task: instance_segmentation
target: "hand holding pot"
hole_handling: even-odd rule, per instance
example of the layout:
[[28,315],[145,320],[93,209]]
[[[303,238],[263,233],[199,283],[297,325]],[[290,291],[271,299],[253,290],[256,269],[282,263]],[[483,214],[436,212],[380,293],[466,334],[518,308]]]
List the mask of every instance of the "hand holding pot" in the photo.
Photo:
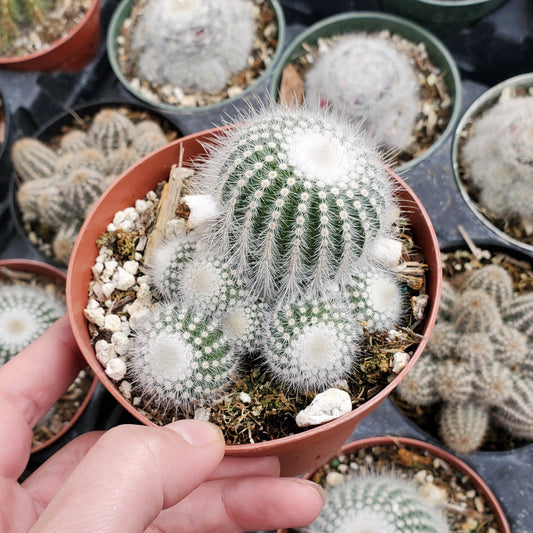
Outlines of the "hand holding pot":
[[215,531],[228,532],[302,526],[314,520],[321,508],[322,492],[314,483],[297,479],[279,478],[279,464],[275,457],[249,458],[224,457],[224,442],[221,431],[213,424],[191,420],[178,421],[163,428],[124,425],[105,432],[86,433],[65,446],[21,484],[17,482],[26,465],[31,449],[32,428],[68,387],[84,364],[78,352],[67,318],[63,317],[36,341],[0,369],[0,433],[6,436],[0,454],[0,491],[3,503],[0,515],[0,530],[8,532],[104,532],[141,532],[145,531],[198,533]]

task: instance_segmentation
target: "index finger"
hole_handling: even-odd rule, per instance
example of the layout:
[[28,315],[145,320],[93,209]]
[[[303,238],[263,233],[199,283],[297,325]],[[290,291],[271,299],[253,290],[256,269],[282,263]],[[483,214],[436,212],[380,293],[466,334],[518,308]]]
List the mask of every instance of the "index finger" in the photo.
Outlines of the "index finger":
[[31,448],[32,427],[42,418],[73,382],[80,370],[85,366],[73,336],[67,315],[57,321],[40,337],[0,368],[0,433],[11,436],[3,443],[0,459],[0,473],[12,477],[24,466]]

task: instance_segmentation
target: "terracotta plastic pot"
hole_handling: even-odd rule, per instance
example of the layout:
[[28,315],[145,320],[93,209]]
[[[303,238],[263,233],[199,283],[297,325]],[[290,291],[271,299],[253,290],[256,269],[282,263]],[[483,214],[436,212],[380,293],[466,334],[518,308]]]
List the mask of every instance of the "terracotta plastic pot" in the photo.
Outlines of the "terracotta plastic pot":
[[305,53],[305,45],[315,46],[319,39],[359,32],[369,33],[387,30],[415,43],[424,43],[429,56],[434,65],[442,72],[444,83],[452,101],[452,112],[446,127],[434,143],[421,154],[409,161],[393,168],[396,172],[403,173],[431,156],[436,150],[440,148],[453,131],[460,115],[462,96],[462,88],[460,75],[454,59],[442,42],[434,35],[422,27],[406,19],[385,13],[366,11],[355,11],[335,15],[319,21],[298,35],[287,47],[274,71],[270,84],[270,94],[274,100],[278,100],[284,68]]
[[[66,282],[66,276],[64,272],[58,269],[53,266],[40,261],[25,259],[5,259],[0,261],[0,269],[2,268],[39,275],[64,283]],[[31,453],[34,454],[50,446],[61,438],[72,428],[87,406],[93,394],[98,382],[97,376],[94,376],[90,387],[85,397],[74,415],[62,428],[50,438],[39,445],[32,448]]]
[[495,104],[500,97],[503,91],[509,88],[524,88],[529,89],[533,88],[533,72],[513,77],[503,81],[489,89],[473,102],[464,114],[458,124],[452,140],[452,149],[451,153],[453,170],[455,181],[464,200],[471,211],[485,226],[493,232],[501,239],[510,244],[518,247],[530,253],[533,253],[533,244],[529,244],[521,241],[511,236],[498,227],[481,211],[478,203],[472,199],[461,177],[460,153],[460,145],[464,138],[464,133],[467,126],[481,116],[483,112]]
[[99,47],[101,38],[100,17],[100,0],[93,0],[83,19],[65,36],[56,41],[44,50],[18,57],[0,57],[0,68],[23,71],[37,71],[48,72],[53,71],[76,72],[82,69],[94,58]]
[[122,70],[118,60],[119,45],[117,39],[120,35],[125,21],[130,15],[134,5],[134,0],[122,0],[114,12],[110,22],[107,37],[107,55],[113,71],[121,84],[138,99],[161,109],[173,112],[193,112],[219,110],[229,104],[234,104],[257,89],[259,85],[269,77],[282,52],[285,39],[285,19],[283,9],[278,0],[269,0],[276,16],[278,31],[277,47],[263,73],[239,94],[216,103],[197,107],[185,106],[179,106],[157,101],[135,86],[127,79]]
[[[87,302],[92,267],[98,254],[96,240],[103,233],[117,211],[133,205],[138,198],[142,198],[160,182],[167,179],[172,164],[178,162],[182,148],[184,164],[205,152],[203,144],[212,140],[218,129],[214,129],[185,137],[167,145],[143,159],[126,171],[104,194],[90,212],[80,232],[72,253],[67,276],[67,306],[75,337],[85,358],[104,385],[123,407],[144,424],[154,425],[125,399],[97,360],[91,344],[84,312]],[[288,475],[300,474],[314,467],[335,453],[348,438],[359,421],[370,413],[397,385],[415,363],[423,350],[436,318],[440,299],[441,273],[439,248],[436,236],[426,211],[412,191],[399,177],[391,173],[399,188],[399,199],[412,228],[415,241],[420,248],[429,267],[427,279],[427,290],[429,302],[421,341],[407,366],[377,395],[350,413],[321,426],[315,427],[294,435],[271,441],[253,444],[227,445],[227,454],[234,456],[279,456],[283,474]]]
[[[448,452],[432,444],[415,439],[403,437],[389,436],[379,436],[359,440],[344,445],[336,455],[345,455],[350,454],[362,449],[378,446],[388,446],[400,448],[407,448],[421,454],[426,452],[431,456],[441,459],[450,465],[453,469],[467,477],[471,480],[480,494],[484,497],[492,512],[495,518],[499,528],[497,533],[511,533],[510,526],[500,503],[492,491],[478,473],[462,460]],[[305,479],[310,479],[314,473],[314,470],[304,475]],[[287,533],[287,529],[279,529],[277,533]],[[324,466],[329,461],[324,461],[320,466]]]
[[417,21],[442,36],[448,35],[468,26],[502,6],[508,0],[388,0],[380,0],[381,5],[387,10]]

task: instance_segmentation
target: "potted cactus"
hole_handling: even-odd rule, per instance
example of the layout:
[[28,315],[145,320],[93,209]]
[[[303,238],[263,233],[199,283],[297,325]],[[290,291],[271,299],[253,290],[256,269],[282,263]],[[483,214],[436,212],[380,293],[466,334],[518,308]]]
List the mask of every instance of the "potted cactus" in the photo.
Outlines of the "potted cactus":
[[140,100],[170,111],[191,111],[197,108],[208,110],[233,102],[255,89],[269,74],[281,52],[284,38],[284,13],[277,0],[233,0],[222,3],[211,0],[181,0],[174,2],[167,0],[145,0],[138,2],[123,0],[113,15],[107,40],[108,55],[113,70],[121,83]]
[[381,533],[387,531],[414,533],[450,533],[454,531],[465,531],[509,533],[511,529],[501,506],[496,497],[477,472],[455,456],[436,446],[419,440],[404,437],[388,436],[368,438],[345,444],[335,457],[304,477],[322,485],[326,491],[327,501],[319,517],[308,527],[296,530],[278,530],[278,533],[321,533],[341,531],[349,531],[359,533]]
[[476,248],[476,255],[462,247],[443,252],[444,277],[439,318],[430,338],[425,352],[413,370],[400,385],[396,391],[395,399],[402,410],[423,428],[441,439],[450,448],[459,453],[467,454],[477,450],[503,450],[521,446],[533,440],[533,385],[529,357],[533,344],[531,309],[532,291],[530,258],[494,245],[482,250]]
[[439,303],[439,272],[436,238],[422,206],[404,182],[383,167],[381,156],[367,138],[335,114],[274,106],[250,117],[238,126],[195,134],[170,144],[129,169],[97,202],[83,226],[73,252],[67,281],[68,305],[75,336],[90,365],[119,402],[144,424],[160,424],[174,417],[206,416],[223,427],[231,455],[279,455],[284,473],[297,473],[336,451],[359,420],[379,404],[411,368],[423,348]]
[[456,182],[464,199],[472,211],[484,224],[501,238],[528,251],[533,251],[533,210],[528,200],[532,194],[533,174],[531,168],[531,155],[533,151],[533,134],[531,130],[531,118],[533,114],[533,98],[530,93],[533,85],[533,74],[529,73],[508,79],[486,91],[469,107],[457,127],[452,146],[452,161]]
[[57,71],[76,72],[86,66],[95,56],[100,44],[100,0],[78,0],[65,4],[51,0],[3,0],[0,4],[0,67],[12,70]]
[[319,21],[296,37],[287,48],[274,72],[270,86],[271,95],[275,100],[291,105],[306,105],[335,108],[360,121],[367,132],[380,142],[392,168],[401,171],[406,170],[431,155],[452,132],[460,110],[461,96],[460,77],[454,60],[441,42],[423,28],[405,19],[377,12],[351,12],[330,17]]
[[171,121],[141,105],[125,104],[111,101],[107,102],[87,104],[76,109],[76,114],[63,115],[45,126],[33,137],[24,137],[16,140],[11,149],[11,159],[14,169],[11,185],[13,215],[22,236],[45,257],[52,260],[59,266],[66,267],[78,231],[88,210],[109,184],[133,163],[159,147],[176,138],[178,131]]
[[[0,314],[1,318],[0,339],[0,365],[5,364],[33,341],[66,312],[65,301],[65,273],[45,263],[24,259],[6,259],[0,261]],[[80,373],[67,392],[34,428],[32,447],[32,453],[37,453],[57,441],[72,427],[87,405],[98,382],[88,367]]]

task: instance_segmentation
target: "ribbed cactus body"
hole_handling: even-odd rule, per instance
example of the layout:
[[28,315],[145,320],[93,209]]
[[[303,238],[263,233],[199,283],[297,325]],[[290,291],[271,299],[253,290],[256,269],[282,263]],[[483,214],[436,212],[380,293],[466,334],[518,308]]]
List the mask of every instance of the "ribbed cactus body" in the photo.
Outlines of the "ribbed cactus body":
[[41,335],[48,327],[65,313],[65,304],[52,295],[39,288],[14,285],[1,285],[0,290],[0,365],[5,363]]
[[151,317],[142,328],[138,329],[128,356],[128,369],[135,387],[150,400],[167,409],[185,409],[190,405],[206,406],[217,399],[236,377],[236,358],[225,336],[216,322],[209,318],[169,304],[157,304],[151,312]]
[[71,252],[75,243],[81,225],[79,224],[74,223],[67,225],[61,225],[52,241],[52,246],[54,257],[61,262],[68,265]]
[[523,333],[527,337],[529,344],[533,343],[533,293],[529,292],[515,297],[505,305],[502,311],[504,321],[508,324],[514,327]]
[[52,228],[57,228],[64,224],[70,224],[76,216],[73,207],[65,200],[63,184],[59,180],[55,180],[49,183],[45,190],[41,192],[37,201],[37,207],[40,222]]
[[494,358],[510,367],[516,364],[525,361],[528,356],[529,348],[526,336],[517,329],[505,324],[490,338],[494,347]]
[[312,300],[299,299],[282,305],[268,320],[263,357],[267,367],[274,377],[290,389],[298,391],[320,391],[340,380],[345,379],[351,369],[355,359],[355,347],[361,335],[350,316],[344,312],[342,306],[325,300]]
[[264,302],[242,299],[243,300],[232,301],[221,317],[221,324],[222,329],[237,353],[250,353],[260,348],[266,319],[266,313],[267,309]]
[[88,132],[90,138],[93,145],[98,149],[102,151],[105,156],[109,156],[113,151],[128,145],[132,137],[134,129],[134,125],[129,118],[119,111],[111,108],[105,108],[98,112],[94,117]]
[[334,116],[309,111],[276,108],[250,118],[247,125],[226,132],[219,142],[210,148],[210,157],[200,170],[206,193],[213,193],[221,205],[221,215],[216,222],[213,241],[215,246],[239,272],[252,281],[254,291],[268,299],[299,292],[309,287],[318,291],[333,282],[346,284],[368,245],[380,230],[388,232],[397,212],[389,177],[374,146],[362,135]]
[[498,265],[488,265],[472,272],[467,281],[465,286],[469,289],[481,289],[494,298],[498,307],[505,305],[513,297],[513,289],[512,278],[505,268]]
[[102,174],[106,174],[108,169],[108,163],[102,152],[94,148],[86,147],[76,152],[65,152],[58,158],[55,169],[57,174],[66,177],[75,170],[82,168],[86,168],[97,171]]
[[82,167],[70,172],[65,181],[63,192],[62,190],[63,201],[67,203],[70,209],[78,213],[79,218],[83,219],[88,208],[93,205],[105,189],[107,184],[103,175],[99,172],[90,168]]
[[354,273],[346,288],[348,295],[349,308],[354,315],[357,321],[372,330],[387,330],[398,324],[401,318],[403,310],[403,299],[399,283],[392,273],[375,269]]
[[441,509],[423,499],[419,493],[417,484],[414,480],[397,478],[392,474],[383,473],[354,476],[338,486],[327,489],[327,501],[319,516],[311,525],[303,530],[307,533],[450,533],[449,527]]
[[47,194],[50,187],[54,187],[56,184],[56,177],[51,178],[45,178],[37,179],[21,183],[16,193],[17,203],[20,209],[23,221],[37,221],[40,217],[40,199],[43,194]]
[[450,315],[456,303],[457,299],[457,292],[448,280],[443,280],[442,284],[441,297],[439,309],[439,317],[446,320],[450,318]]
[[444,321],[439,321],[434,327],[428,340],[426,347],[426,353],[431,355],[435,359],[443,360],[452,357],[461,338],[454,327],[450,324]]
[[60,143],[60,148],[63,153],[70,152],[74,153],[79,152],[91,146],[91,142],[86,132],[78,129],[74,129],[61,136]]
[[399,396],[405,401],[410,404],[424,406],[430,405],[436,403],[439,399],[436,393],[435,380],[435,371],[437,366],[431,358],[426,356],[419,359],[413,367],[400,383],[396,390]]
[[138,132],[138,128],[135,131],[136,136],[133,140],[132,147],[139,155],[139,157],[143,157],[149,154],[155,150],[163,146],[168,142],[167,139],[161,130],[157,131],[146,131],[139,135]]
[[391,41],[376,35],[352,34],[338,39],[329,50],[320,53],[316,62],[307,73],[305,77],[306,97],[308,101],[321,105],[328,104],[359,120],[364,120],[365,128],[384,142],[389,148],[404,149],[412,142],[412,135],[418,110],[419,94],[417,77],[407,55],[397,50]]
[[487,360],[491,361],[495,359],[495,347],[489,335],[485,332],[483,333],[471,333],[463,335],[458,335],[455,351],[455,356],[469,366],[474,367],[481,361]]
[[438,365],[434,372],[435,386],[435,390],[442,400],[448,402],[466,402],[472,394],[473,388],[474,377],[469,367],[451,360],[447,360]]
[[11,152],[11,157],[15,171],[23,181],[29,181],[41,178],[52,176],[58,159],[56,153],[42,142],[36,139],[30,138],[22,138],[14,143]]
[[457,452],[467,454],[475,450],[480,447],[485,437],[489,423],[489,411],[487,406],[471,401],[461,403],[450,403],[443,406],[440,415],[440,434],[445,444]]
[[225,87],[232,75],[245,68],[251,51],[256,29],[252,3],[248,0],[227,0],[223,2],[216,0],[152,0],[146,4],[132,34],[133,50],[138,53],[138,72],[140,77],[160,85],[170,84],[183,89],[198,90],[206,92],[219,91]]
[[109,175],[116,177],[120,175],[134,163],[142,157],[133,147],[124,146],[114,150],[113,150],[108,159],[109,169]]
[[513,388],[513,372],[503,364],[498,361],[489,359],[487,360],[479,360],[475,366],[476,376],[473,382],[474,389],[473,396],[479,402],[489,406],[497,406],[504,402],[509,396]]
[[453,320],[458,331],[462,333],[485,332],[493,332],[500,328],[502,323],[500,312],[494,299],[482,289],[470,289],[462,292],[459,300],[453,310]]

